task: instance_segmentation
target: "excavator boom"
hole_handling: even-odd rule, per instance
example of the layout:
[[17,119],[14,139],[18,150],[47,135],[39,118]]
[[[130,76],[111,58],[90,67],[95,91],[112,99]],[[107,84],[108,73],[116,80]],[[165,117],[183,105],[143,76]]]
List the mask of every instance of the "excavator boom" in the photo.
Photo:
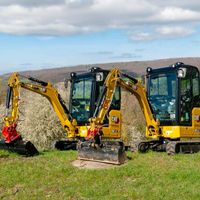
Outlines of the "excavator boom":
[[[4,120],[5,125],[3,128],[2,133],[5,138],[6,139],[0,142],[0,148],[13,151],[17,153],[29,156],[32,155],[38,154],[38,151],[30,141],[24,141],[20,135],[17,130],[17,123],[19,115],[19,111],[20,89],[22,88],[39,94],[47,98],[51,104],[59,119],[63,127],[71,138],[76,137],[76,130],[77,132],[76,125],[77,125],[76,120],[72,119],[72,118],[60,95],[57,91],[51,84],[37,79],[32,77],[26,77],[21,75],[17,73],[13,73],[10,77],[8,83],[8,87],[6,103],[6,114]],[[11,111],[10,113],[10,104],[12,105]]]

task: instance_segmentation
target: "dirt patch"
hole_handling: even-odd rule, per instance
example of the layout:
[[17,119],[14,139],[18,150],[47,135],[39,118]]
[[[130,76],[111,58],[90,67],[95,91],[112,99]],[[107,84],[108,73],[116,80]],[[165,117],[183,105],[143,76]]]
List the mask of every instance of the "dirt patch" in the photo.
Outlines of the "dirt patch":
[[116,165],[105,163],[96,162],[90,161],[80,160],[76,160],[72,162],[72,165],[78,168],[83,169],[105,169],[110,168],[117,167],[120,165]]

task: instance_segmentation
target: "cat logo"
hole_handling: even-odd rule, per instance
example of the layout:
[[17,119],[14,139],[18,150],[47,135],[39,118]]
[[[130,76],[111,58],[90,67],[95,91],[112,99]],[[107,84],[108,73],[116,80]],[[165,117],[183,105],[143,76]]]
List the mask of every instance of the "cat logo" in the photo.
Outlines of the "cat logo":
[[111,121],[115,123],[119,123],[119,118],[116,116],[112,116]]
[[194,115],[194,121],[199,122],[200,122],[200,115]]

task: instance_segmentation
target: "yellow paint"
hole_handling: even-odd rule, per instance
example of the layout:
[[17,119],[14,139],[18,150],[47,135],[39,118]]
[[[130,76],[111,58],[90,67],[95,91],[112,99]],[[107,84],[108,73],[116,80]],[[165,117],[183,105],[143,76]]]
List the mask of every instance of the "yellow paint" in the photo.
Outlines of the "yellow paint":
[[88,132],[89,126],[77,126],[78,128],[78,135],[77,136],[85,138],[86,137]]
[[146,132],[146,137],[152,139],[158,139],[162,137],[163,138],[171,139],[175,139],[190,138],[190,139],[195,138],[200,138],[200,108],[193,108],[192,113],[192,125],[190,126],[161,126],[159,127],[161,131],[160,132],[161,134],[150,135],[150,134],[147,129]]

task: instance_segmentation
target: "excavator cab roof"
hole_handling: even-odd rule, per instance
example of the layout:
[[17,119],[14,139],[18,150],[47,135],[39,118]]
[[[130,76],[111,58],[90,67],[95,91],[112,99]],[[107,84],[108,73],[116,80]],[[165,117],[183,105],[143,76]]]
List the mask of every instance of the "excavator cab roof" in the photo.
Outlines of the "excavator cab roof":
[[[92,76],[96,76],[96,74],[101,73],[105,74],[106,76],[109,72],[109,70],[106,70],[99,67],[93,67],[89,69],[88,72],[74,72],[70,73],[70,79],[71,77],[70,81],[72,81],[80,78],[84,78]],[[104,77],[102,81],[104,81],[106,77]]]
[[146,69],[147,77],[152,75],[155,74],[170,73],[177,71],[177,72],[181,69],[183,68],[190,69],[189,71],[194,71],[198,70],[198,68],[194,66],[190,65],[187,65],[181,62],[177,62],[177,63],[170,65],[169,66],[155,69],[153,69],[150,67],[149,67]]

